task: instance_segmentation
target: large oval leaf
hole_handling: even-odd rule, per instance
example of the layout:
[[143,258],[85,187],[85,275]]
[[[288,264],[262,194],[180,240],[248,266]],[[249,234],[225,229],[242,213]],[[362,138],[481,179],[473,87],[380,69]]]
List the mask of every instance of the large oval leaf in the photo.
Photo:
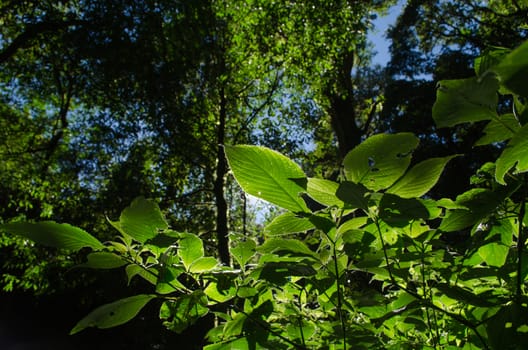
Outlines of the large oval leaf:
[[305,232],[306,231],[314,228],[315,227],[308,217],[301,217],[294,214],[295,213],[287,212],[283,214],[274,218],[272,222],[265,227],[264,231],[267,236],[277,236],[295,233]]
[[158,235],[159,231],[167,229],[168,225],[163,216],[158,206],[155,202],[148,200],[143,197],[138,197],[132,202],[130,206],[124,209],[120,217],[119,222],[112,222],[112,225],[118,229],[123,233],[128,235],[139,242],[144,243],[148,240]]
[[438,128],[448,127],[467,122],[473,122],[483,120],[488,120],[497,118],[497,114],[496,110],[498,101],[498,96],[497,92],[499,87],[498,81],[496,77],[492,75],[488,75],[483,79],[471,78],[465,79],[440,81],[437,93],[437,97],[432,110],[433,118]]
[[181,238],[178,242],[179,247],[178,251],[178,255],[181,259],[184,266],[188,270],[193,263],[204,256],[204,252],[203,241],[197,236],[193,234],[188,233],[184,233]]
[[308,195],[313,199],[322,204],[326,206],[335,206],[341,209],[344,205],[343,201],[338,198],[336,194],[339,184],[330,180],[313,178],[308,178],[307,189]]
[[135,317],[139,312],[148,302],[157,297],[154,295],[148,295],[143,294],[121,299],[112,303],[100,306],[94,310],[81,320],[77,324],[71,331],[70,334],[75,334],[89,327],[101,328],[101,329],[114,327],[125,323]]
[[275,151],[263,147],[246,145],[238,146],[225,146],[225,150],[228,161],[235,178],[245,192],[291,211],[296,212],[309,212],[308,208],[298,193],[305,192],[307,179],[305,174],[298,165],[283,155]]
[[392,193],[404,198],[412,198],[419,197],[427,193],[437,182],[447,162],[457,156],[447,156],[449,157],[434,158],[428,159],[417,164],[392,186],[387,191],[388,193]]
[[527,41],[505,57],[493,70],[499,75],[502,84],[509,88],[512,92],[528,98],[528,86],[526,83],[526,78],[528,75],[528,41]]
[[61,224],[50,221],[31,223],[25,222],[17,222],[0,225],[0,229],[8,233],[18,235],[47,246],[76,251],[85,247],[89,247],[95,249],[101,249],[105,246],[94,237],[80,228],[72,226],[68,224]]
[[344,160],[345,176],[354,183],[360,183],[369,189],[376,191],[389,187],[404,174],[410,162],[412,151],[418,146],[419,139],[411,133],[401,133],[397,134],[381,134],[375,135],[369,138],[348,153]]
[[504,180],[505,174],[513,167],[515,167],[515,172],[520,173],[528,171],[528,124],[522,127],[512,138],[496,162],[496,174],[495,172],[496,181],[502,184],[506,184]]

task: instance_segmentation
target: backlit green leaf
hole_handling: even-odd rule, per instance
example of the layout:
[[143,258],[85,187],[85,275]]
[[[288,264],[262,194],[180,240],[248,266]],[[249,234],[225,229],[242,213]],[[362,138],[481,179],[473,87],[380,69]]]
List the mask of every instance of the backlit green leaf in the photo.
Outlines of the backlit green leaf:
[[410,169],[406,174],[387,190],[388,193],[392,193],[404,198],[411,198],[420,197],[428,192],[437,182],[445,166],[454,156],[447,156],[449,157],[434,158],[428,159],[419,163]]
[[7,233],[21,236],[37,243],[52,247],[76,251],[85,247],[89,247],[96,250],[104,248],[103,244],[93,236],[81,229],[67,224],[60,224],[49,220],[44,222],[31,223],[27,222],[17,222],[0,225],[0,229]]
[[519,123],[513,114],[505,114],[496,119],[491,120],[486,126],[483,131],[485,135],[480,138],[475,144],[477,146],[503,141],[511,138],[520,128]]
[[308,178],[307,189],[308,195],[315,200],[320,203],[324,205],[329,206],[343,207],[343,202],[336,195],[337,188],[339,187],[339,184],[335,182],[329,180],[313,178]]
[[118,225],[120,230],[143,244],[148,240],[156,236],[160,231],[169,228],[157,204],[142,197],[138,197],[133,201],[129,207],[125,208],[121,214],[119,222],[112,224]]
[[94,327],[103,329],[117,326],[127,322],[136,316],[139,312],[148,302],[157,297],[154,295],[148,295],[143,294],[129,297],[98,307],[81,320],[77,324],[69,334],[75,334],[89,327]]
[[84,267],[100,269],[111,269],[120,267],[126,265],[127,261],[123,260],[120,256],[113,253],[107,252],[96,252],[88,254],[87,258],[87,262],[79,266]]
[[248,239],[249,240],[239,242],[236,246],[231,249],[231,254],[240,266],[245,266],[248,261],[253,257],[256,251],[256,244],[254,240]]
[[347,179],[355,183],[360,183],[369,189],[376,191],[390,187],[397,180],[404,174],[410,162],[412,152],[417,146],[419,141],[417,137],[410,133],[401,133],[397,134],[380,134],[370,137],[347,154],[344,160],[344,166]]
[[207,307],[207,299],[204,293],[200,289],[188,295],[184,295],[175,300],[166,301],[161,305],[159,317],[163,320],[163,325],[167,328],[177,333],[181,333],[199,319],[207,314],[209,310]]
[[488,75],[482,79],[472,78],[457,80],[445,80],[440,82],[437,92],[437,98],[432,111],[434,120],[438,128],[444,127],[448,127],[467,122],[472,122],[497,118],[496,110],[498,101],[498,96],[497,92],[499,87],[497,79],[492,75]]
[[184,266],[187,270],[193,263],[193,262],[204,256],[204,252],[203,243],[201,239],[197,236],[193,234],[187,233],[183,233],[181,238],[178,242],[179,247],[178,251],[178,255],[181,259]]
[[265,227],[265,231],[266,235],[271,236],[277,236],[295,233],[304,232],[315,227],[308,217],[300,217],[295,214],[290,212],[285,213],[276,217],[272,222]]
[[522,127],[512,138],[496,162],[496,171],[495,175],[496,181],[502,184],[506,184],[504,178],[507,172],[512,168],[514,168],[514,173],[522,173],[528,171],[528,124]]
[[189,272],[194,273],[201,273],[211,271],[215,269],[218,265],[218,261],[213,257],[201,257],[196,260],[191,264],[189,268]]
[[267,148],[256,146],[243,145],[239,146],[225,146],[225,150],[230,166],[235,178],[245,192],[294,212],[309,212],[308,208],[299,194],[306,191],[306,186],[307,180],[305,174],[298,165],[283,155]]
[[302,242],[298,240],[294,239],[274,238],[266,240],[264,244],[257,248],[258,251],[262,253],[268,253],[298,255],[315,258],[318,256],[313,252]]
[[509,247],[499,243],[491,243],[483,246],[478,249],[478,253],[486,263],[490,266],[500,267],[503,266],[506,261],[507,256],[509,251]]

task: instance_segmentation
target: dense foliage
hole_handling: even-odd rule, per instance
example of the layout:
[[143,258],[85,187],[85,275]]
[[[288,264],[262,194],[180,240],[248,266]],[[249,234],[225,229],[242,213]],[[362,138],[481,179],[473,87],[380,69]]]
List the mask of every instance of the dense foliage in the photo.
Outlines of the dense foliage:
[[[225,152],[235,179],[244,191],[283,208],[285,212],[274,219],[258,237],[232,235],[230,254],[234,267],[221,264],[206,251],[204,240],[197,234],[172,230],[155,202],[139,197],[121,213],[119,220],[108,222],[118,233],[117,239],[103,243],[80,228],[52,222],[2,224],[3,230],[49,246],[72,250],[91,249],[81,268],[109,269],[124,268],[128,280],[143,279],[151,285],[151,292],[127,297],[97,308],[78,323],[70,332],[77,333],[89,327],[110,328],[133,319],[149,303],[160,300],[159,316],[166,328],[179,333],[206,315],[214,314],[216,321],[205,338],[205,349],[244,349],[267,348],[281,349],[366,348],[521,349],[528,333],[526,226],[528,151],[526,132],[528,118],[526,76],[528,65],[528,42],[513,51],[503,49],[489,52],[475,61],[475,78],[440,81],[432,114],[438,128],[486,120],[483,135],[475,146],[491,144],[500,149],[498,159],[482,165],[471,180],[472,188],[453,199],[434,199],[426,195],[438,181],[447,163],[460,155],[428,158],[419,162],[412,162],[413,151],[419,146],[419,138],[411,133],[378,134],[368,138],[349,152],[343,160],[343,172],[337,182],[307,176],[296,163],[279,153],[259,146],[225,146]],[[499,98],[508,100],[510,111],[499,112]]]

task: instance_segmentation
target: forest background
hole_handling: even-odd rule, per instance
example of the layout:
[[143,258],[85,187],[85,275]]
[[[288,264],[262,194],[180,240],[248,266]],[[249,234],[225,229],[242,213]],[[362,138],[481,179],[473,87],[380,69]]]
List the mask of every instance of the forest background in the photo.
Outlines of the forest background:
[[[174,230],[199,233],[208,251],[225,264],[230,264],[228,235],[260,235],[262,218],[256,219],[259,208],[248,207],[248,201],[229,173],[222,145],[251,144],[268,146],[297,161],[308,175],[332,179],[340,177],[340,163],[348,152],[372,134],[411,131],[420,138],[420,147],[413,153],[415,163],[432,156],[463,155],[450,161],[441,180],[429,195],[434,198],[452,198],[469,188],[469,179],[479,165],[495,159],[501,148],[494,144],[476,149],[472,146],[482,135],[481,123],[437,129],[431,116],[438,80],[473,77],[473,60],[491,47],[517,48],[528,36],[528,7],[523,1],[406,1],[394,26],[388,32],[391,60],[386,68],[371,65],[372,49],[367,40],[375,16],[382,15],[395,1],[113,1],[82,0],[76,1],[0,1],[0,156],[0,221],[7,222],[26,220],[52,220],[82,227],[104,241],[114,235],[105,218],[115,219],[139,195],[156,200]],[[161,328],[155,308],[148,308],[132,323],[107,331],[92,330],[64,339],[74,323],[94,307],[128,294],[127,282],[121,271],[96,271],[73,268],[85,258],[34,245],[25,240],[2,234],[0,239],[1,289],[0,336],[8,341],[49,342],[51,347],[148,348],[165,349],[183,338]],[[198,324],[187,335],[202,332]],[[271,218],[275,209],[265,209]]]

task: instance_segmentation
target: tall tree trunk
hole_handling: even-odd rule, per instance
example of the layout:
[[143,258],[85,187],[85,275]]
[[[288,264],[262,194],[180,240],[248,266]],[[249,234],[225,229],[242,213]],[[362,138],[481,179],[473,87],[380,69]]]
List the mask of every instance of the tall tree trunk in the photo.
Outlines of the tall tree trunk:
[[336,72],[336,76],[331,79],[325,89],[325,94],[329,102],[329,108],[328,112],[331,119],[331,124],[337,139],[340,159],[342,160],[348,152],[360,143],[363,131],[357,124],[356,105],[353,92],[352,75],[352,70],[354,66],[354,52],[350,52],[342,57],[341,65]]
[[217,133],[217,159],[216,176],[213,188],[214,192],[217,211],[216,220],[216,230],[218,242],[218,251],[221,263],[227,266],[230,266],[229,244],[228,235],[228,215],[227,204],[224,193],[225,179],[227,172],[227,160],[224,151],[223,146],[225,139],[225,133],[227,113],[227,103],[223,85],[220,89],[220,95],[219,118]]

